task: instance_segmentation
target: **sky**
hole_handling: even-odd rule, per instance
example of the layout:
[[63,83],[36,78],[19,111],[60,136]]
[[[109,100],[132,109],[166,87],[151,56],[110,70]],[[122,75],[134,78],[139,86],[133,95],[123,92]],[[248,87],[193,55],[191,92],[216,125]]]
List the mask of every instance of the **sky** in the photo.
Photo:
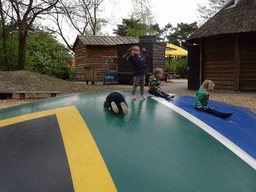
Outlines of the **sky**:
[[[177,23],[181,23],[181,22],[189,24],[199,20],[198,14],[196,10],[198,5],[196,4],[205,5],[207,0],[151,0],[152,11],[156,22],[159,24],[160,28],[163,28],[166,24],[170,23],[173,27],[177,27]],[[113,29],[117,29],[117,24],[121,24],[123,18],[129,19],[132,12],[132,4],[131,0],[113,0],[116,2],[112,4],[111,3],[105,4],[105,6],[102,13],[105,19],[109,20],[109,24],[102,28],[102,35],[116,36],[113,33]],[[74,43],[77,36],[76,32],[70,29],[66,29],[67,39],[72,44]],[[108,0],[104,2],[109,2]],[[57,38],[61,41],[63,40]]]
[[[162,28],[169,23],[173,25],[171,26],[176,26],[177,24],[182,22],[185,23],[192,23],[199,20],[198,15],[198,14],[196,10],[197,8],[197,4],[204,5],[206,4],[206,0],[151,0],[152,9],[153,15],[157,23],[159,24],[160,28]],[[129,15],[131,15],[132,11],[132,4],[130,0],[126,1],[122,0],[116,0],[116,5],[110,7],[106,6],[107,10],[111,13],[113,11],[116,19],[112,19],[113,24],[107,26],[107,27],[103,29],[110,34],[108,35],[113,35],[112,33],[112,29],[115,28],[116,30],[116,21],[118,25],[122,23],[122,18],[130,18]]]

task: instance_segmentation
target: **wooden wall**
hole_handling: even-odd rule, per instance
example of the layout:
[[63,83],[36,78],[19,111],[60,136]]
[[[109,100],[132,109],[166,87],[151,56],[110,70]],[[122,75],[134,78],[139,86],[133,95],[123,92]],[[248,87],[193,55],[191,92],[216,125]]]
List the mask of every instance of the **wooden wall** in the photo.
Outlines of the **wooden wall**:
[[84,66],[86,62],[86,58],[87,52],[86,47],[79,41],[76,46],[74,52],[75,52],[75,56],[76,66],[75,65],[76,73],[76,78],[79,80],[84,80],[84,67],[86,66]]
[[145,47],[149,54],[149,57],[147,63],[149,70],[146,81],[147,83],[149,75],[151,75],[155,67],[159,67],[164,69],[165,57],[165,49],[166,43],[151,42],[147,42],[143,41],[143,43],[133,44],[126,44],[114,46],[89,45],[85,46],[79,41],[75,48],[76,70],[76,78],[79,80],[85,80],[85,69],[89,67],[95,69],[97,72],[97,80],[102,81],[109,66],[107,64],[107,60],[118,64],[119,78],[120,83],[127,84],[132,84],[133,81],[132,76],[132,66],[127,60],[123,58],[123,56],[131,46],[136,45],[140,47]]
[[249,90],[256,91],[256,32],[252,33],[246,33],[240,34],[240,51],[241,57],[240,55],[241,60],[240,69],[240,87],[241,91],[247,91]]
[[153,43],[153,54],[152,58],[153,62],[152,71],[153,73],[153,69],[156,68],[161,68],[165,69],[165,54],[166,44],[164,43],[159,43],[155,42],[157,43]]
[[220,35],[222,36],[209,37],[204,39],[203,58],[203,80],[209,79],[214,81],[216,88],[224,89],[228,89],[232,90],[233,88],[234,82],[234,36],[232,35]]
[[[115,62],[117,61],[113,58],[117,56],[117,47],[115,46],[111,46],[93,45],[89,45],[85,46],[79,41],[75,49],[76,61],[76,78],[79,80],[85,80],[85,68],[90,68],[95,70],[97,74],[97,79],[95,80],[102,81],[108,68],[109,68],[109,63],[107,62]],[[110,57],[111,59],[106,58],[106,56]]]
[[252,32],[250,33],[233,34],[227,35],[222,35],[211,37],[204,38],[203,51],[203,80],[210,79],[214,81],[216,85],[216,88],[233,90],[236,86],[235,84],[239,85],[235,90],[246,91],[256,91],[256,32]]

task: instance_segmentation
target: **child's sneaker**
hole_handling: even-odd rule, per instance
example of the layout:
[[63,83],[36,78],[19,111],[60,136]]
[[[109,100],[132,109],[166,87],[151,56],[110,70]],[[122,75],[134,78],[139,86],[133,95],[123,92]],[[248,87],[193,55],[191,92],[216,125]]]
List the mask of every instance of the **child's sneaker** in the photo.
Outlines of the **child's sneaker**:
[[127,105],[123,102],[121,102],[121,105],[120,103],[123,113],[126,115],[128,113],[128,109]]
[[115,102],[113,100],[111,103],[112,111],[113,109],[114,113],[118,113],[119,111],[119,110]]
[[136,100],[136,96],[134,95],[132,95],[132,100]]
[[141,97],[145,100],[146,99],[144,95],[141,95]]
[[169,95],[168,99],[171,99],[175,97],[174,95],[170,96]]

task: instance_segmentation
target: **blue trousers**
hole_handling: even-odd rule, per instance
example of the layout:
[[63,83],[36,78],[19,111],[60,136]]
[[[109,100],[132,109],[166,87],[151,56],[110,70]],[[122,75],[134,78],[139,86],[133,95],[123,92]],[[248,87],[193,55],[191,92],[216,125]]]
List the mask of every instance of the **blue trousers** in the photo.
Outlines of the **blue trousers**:
[[153,90],[149,90],[148,92],[153,95],[159,97],[166,98],[164,99],[169,99],[169,95],[164,92],[160,92]]

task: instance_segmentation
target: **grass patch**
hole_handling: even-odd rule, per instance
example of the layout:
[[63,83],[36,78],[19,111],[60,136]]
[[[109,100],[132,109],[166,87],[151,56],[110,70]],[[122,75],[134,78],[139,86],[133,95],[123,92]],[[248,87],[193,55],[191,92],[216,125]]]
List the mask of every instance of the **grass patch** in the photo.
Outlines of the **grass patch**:
[[[117,89],[117,85],[88,85],[60,79],[33,72],[24,71],[24,70],[22,71],[8,71],[0,72],[0,82],[1,86],[0,88],[0,92],[4,92],[27,91],[61,91],[60,95],[64,95],[76,93],[95,92],[112,91]],[[130,90],[130,88],[118,86],[118,89],[124,91]]]

